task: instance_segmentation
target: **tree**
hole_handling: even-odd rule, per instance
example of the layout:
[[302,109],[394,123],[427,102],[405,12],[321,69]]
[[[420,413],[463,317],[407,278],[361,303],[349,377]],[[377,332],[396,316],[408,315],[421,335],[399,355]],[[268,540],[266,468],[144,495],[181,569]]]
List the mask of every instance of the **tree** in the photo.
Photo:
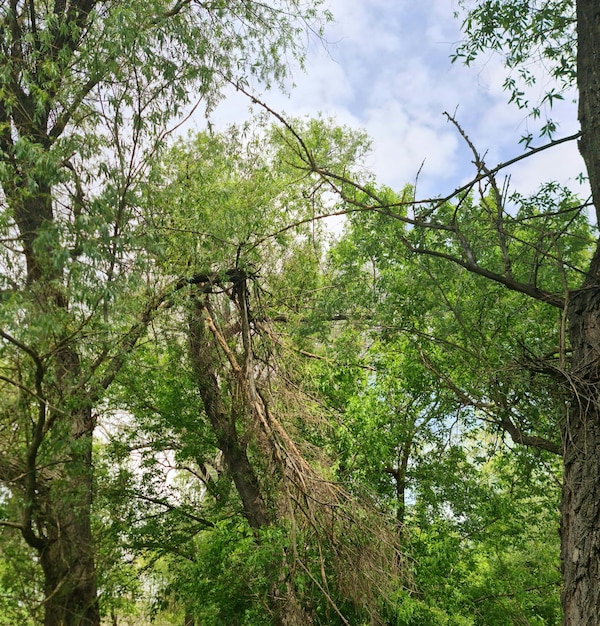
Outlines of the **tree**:
[[[589,261],[579,266],[581,277],[578,284],[565,291],[560,303],[566,315],[568,344],[572,352],[567,368],[559,368],[567,389],[567,408],[561,427],[563,461],[564,465],[561,534],[561,549],[563,580],[563,604],[566,625],[593,623],[600,609],[598,518],[600,480],[597,452],[600,433],[598,429],[599,397],[598,363],[600,344],[596,326],[600,256],[600,245],[596,242],[589,242]],[[595,208],[595,223],[599,224],[600,198],[600,180],[598,124],[597,112],[600,105],[598,69],[600,62],[597,45],[600,35],[595,3],[585,0],[561,3],[558,21],[550,20],[550,31],[564,40],[576,42],[577,56],[574,65],[567,46],[559,57],[559,68],[564,64],[575,71],[554,72],[569,85],[575,76],[579,99],[579,121],[581,125],[580,152],[584,160],[591,189],[592,204]],[[543,6],[534,12],[547,20],[553,8]],[[558,231],[558,241],[567,239],[569,232]],[[528,30],[530,37],[526,40],[535,43],[535,31]]]
[[[469,62],[479,52],[490,49],[504,52],[507,67],[519,71],[527,84],[535,78],[522,66],[537,54],[547,62],[559,85],[546,93],[545,104],[549,104],[575,81],[579,96],[579,143],[591,189],[591,203],[578,201],[568,190],[550,182],[529,198],[509,191],[496,178],[506,164],[490,167],[454,117],[448,116],[472,151],[477,173],[470,183],[443,198],[416,200],[407,195],[393,198],[370,183],[359,183],[315,157],[297,134],[298,156],[307,170],[321,174],[335,192],[354,206],[354,212],[372,211],[407,225],[397,236],[407,251],[416,256],[446,262],[528,298],[528,308],[555,310],[556,330],[550,351],[544,336],[528,335],[518,367],[534,376],[537,384],[526,394],[509,392],[511,381],[498,380],[497,396],[481,396],[471,399],[505,408],[506,419],[499,414],[497,424],[511,434],[515,442],[558,452],[563,458],[563,491],[561,505],[561,553],[563,580],[562,601],[567,625],[595,623],[600,612],[600,535],[597,522],[600,517],[600,465],[597,452],[600,442],[600,404],[598,370],[600,343],[597,320],[599,289],[600,248],[594,232],[585,225],[588,206],[595,206],[594,221],[597,225],[600,202],[599,74],[600,60],[597,43],[600,35],[597,5],[589,0],[540,3],[498,0],[476,3],[464,20],[467,42],[458,52]],[[548,415],[553,415],[551,430],[545,420],[521,420],[512,411],[512,399],[543,401],[548,386],[542,381],[547,374],[564,394],[559,417],[555,416],[556,404],[550,402]],[[529,106],[514,76],[505,83],[517,105]],[[513,159],[512,163],[576,137],[564,137]],[[541,129],[543,135],[555,137],[556,125],[550,121]],[[453,384],[456,394],[470,398],[461,385]],[[480,200],[474,204],[469,200],[469,191],[479,192]],[[565,260],[570,251],[578,251],[572,262]],[[540,107],[533,106],[533,116],[540,115]],[[452,382],[441,372],[441,381]],[[577,56],[572,53],[576,41]],[[295,130],[288,126],[291,137]]]
[[[560,448],[552,439],[563,398],[544,377],[526,370],[515,359],[524,358],[524,346],[536,340],[542,352],[556,343],[556,319],[551,309],[529,306],[526,298],[436,259],[411,255],[402,241],[407,229],[399,222],[368,211],[349,216],[345,234],[331,251],[331,283],[336,285],[317,310],[330,319],[334,310],[338,320],[325,354],[338,360],[336,368],[322,374],[325,397],[343,395],[341,424],[327,445],[334,446],[340,474],[356,488],[375,493],[382,504],[398,512],[404,561],[412,574],[412,584],[398,599],[399,624],[473,624],[560,623],[557,520],[559,465],[552,450]],[[503,423],[514,432],[535,425],[537,434],[548,438],[535,441],[549,449],[515,447],[501,430]],[[477,242],[486,250],[485,231],[480,231]]]
[[[133,354],[108,397],[117,412],[126,410],[129,417],[114,436],[115,465],[124,469],[114,477],[125,523],[115,532],[129,542],[127,550],[169,563],[168,597],[175,597],[204,623],[274,624],[349,623],[368,618],[376,622],[389,609],[386,593],[396,582],[398,558],[392,524],[366,498],[353,494],[336,481],[325,447],[309,441],[306,431],[326,432],[327,415],[310,389],[297,362],[299,349],[290,336],[306,313],[301,302],[318,285],[324,235],[312,218],[330,198],[317,176],[298,177],[284,135],[260,123],[255,129],[250,123],[220,135],[202,134],[177,143],[157,166],[150,194],[154,228],[163,234],[155,263],[165,275],[180,275],[185,267],[193,277],[170,302],[169,312],[152,326],[152,340]],[[319,119],[303,123],[303,133],[311,145],[350,169],[364,147],[364,136]],[[169,485],[154,457],[158,453],[185,482]],[[133,450],[144,452],[135,472],[127,470]]]
[[29,546],[36,551],[44,576],[45,626],[99,624],[96,575],[90,513],[93,496],[92,442],[98,405],[162,305],[192,278],[188,275],[158,279],[152,264],[156,240],[140,199],[148,167],[163,145],[170,121],[201,102],[210,110],[226,84],[257,80],[280,83],[286,72],[286,54],[301,56],[297,33],[319,21],[316,4],[238,2],[152,1],[120,3],[79,0],[48,2],[11,0],[0,7],[0,132],[1,238],[0,380],[2,385],[0,479],[12,495],[18,517],[0,521],[4,527],[18,529]]

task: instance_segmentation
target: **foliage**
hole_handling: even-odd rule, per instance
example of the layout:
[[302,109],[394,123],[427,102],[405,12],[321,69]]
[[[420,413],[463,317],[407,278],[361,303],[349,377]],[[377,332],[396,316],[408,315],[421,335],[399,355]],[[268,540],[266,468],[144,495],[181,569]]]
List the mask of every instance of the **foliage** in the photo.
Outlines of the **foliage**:
[[[71,610],[65,582],[83,563],[89,621],[97,623],[95,567],[104,617],[145,619],[147,612],[171,622],[192,615],[203,624],[443,624],[459,626],[559,623],[556,521],[556,461],[565,413],[565,388],[555,383],[567,368],[566,305],[590,261],[595,233],[578,198],[551,182],[529,198],[501,189],[473,147],[478,179],[448,199],[419,204],[408,186],[401,194],[376,185],[360,163],[369,146],[365,135],[323,119],[291,120],[279,128],[257,119],[218,136],[208,131],[165,146],[169,122],[194,107],[194,92],[209,112],[228,84],[284,84],[288,54],[302,56],[298,35],[318,21],[318,2],[133,2],[123,6],[82,1],[64,4],[14,2],[1,10],[3,58],[0,62],[0,182],[3,189],[0,315],[1,434],[0,477],[8,488],[0,503],[0,609],[11,623],[32,621],[42,604]],[[557,83],[531,111],[560,98],[574,79],[572,3],[482,2],[466,14],[466,38],[454,58],[469,63],[485,49],[504,53],[506,66],[530,87],[538,77],[525,64],[534,52],[546,60]],[[329,243],[320,218],[337,213],[349,214],[341,240]],[[530,106],[513,75],[505,83],[518,107]],[[46,581],[40,581],[35,559],[42,559]],[[8,532],[19,528],[29,547]],[[527,443],[534,451],[517,451],[514,443]],[[549,120],[541,134],[554,132]]]
[[[493,200],[486,196],[478,203],[468,197],[438,210],[440,228],[424,232],[403,223],[403,216],[391,220],[386,211],[354,212],[342,239],[331,248],[328,280],[338,288],[324,291],[317,309],[324,325],[333,317],[338,319],[321,348],[326,359],[310,366],[319,390],[340,413],[327,443],[337,460],[337,475],[359,492],[369,493],[398,517],[406,564],[412,572],[412,582],[396,597],[396,624],[464,624],[541,623],[560,624],[557,518],[558,483],[556,462],[545,453],[519,451],[503,434],[508,430],[517,444],[522,436],[555,452],[565,396],[540,364],[545,359],[549,371],[559,363],[561,318],[544,306],[528,303],[523,295],[489,283],[482,277],[451,266],[441,254],[460,256],[464,240],[474,241],[476,261],[501,273],[503,248],[491,217]],[[567,193],[560,210],[544,212],[542,207],[555,206],[556,187],[550,185],[531,198],[512,198],[521,207],[507,217],[503,233],[515,262],[510,275],[546,288],[577,279],[577,267],[586,262],[590,232],[577,201]],[[556,254],[540,245],[554,219],[564,237]],[[393,203],[396,199],[385,190],[373,193]],[[535,220],[543,214],[544,226]],[[453,228],[443,228],[452,219]]]
[[80,0],[54,3],[16,0],[0,6],[0,264],[3,270],[0,282],[0,386],[2,390],[0,480],[10,491],[16,505],[4,527],[18,531],[37,554],[45,579],[45,624],[99,624],[95,557],[112,560],[101,545],[95,554],[90,506],[95,488],[92,446],[97,414],[102,411],[105,393],[156,318],[180,289],[187,276],[168,274],[155,265],[162,245],[145,200],[154,165],[164,148],[174,120],[179,123],[200,104],[208,113],[221,97],[226,86],[254,83],[283,86],[290,58],[303,58],[300,32],[317,32],[328,15],[316,2],[168,2],[164,0],[121,3]]
[[[177,143],[154,172],[148,203],[154,231],[161,233],[161,248],[155,248],[155,275],[190,276],[170,302],[169,311],[153,324],[149,342],[143,343],[123,366],[104,414],[110,441],[100,453],[107,467],[99,511],[119,511],[104,519],[105,528],[123,554],[139,554],[160,583],[157,611],[174,601],[208,623],[270,623],[290,619],[334,623],[364,619],[385,609],[385,590],[395,581],[394,540],[388,521],[367,502],[332,482],[333,472],[324,446],[305,441],[307,431],[322,437],[327,429],[317,399],[302,379],[299,353],[287,329],[300,327],[304,306],[318,290],[323,236],[318,225],[311,223],[315,214],[326,213],[331,198],[316,176],[299,177],[286,136],[257,122],[219,136],[204,134]],[[306,122],[307,137],[347,169],[364,145],[364,138],[321,119]],[[260,506],[247,499],[239,472],[251,477]],[[117,557],[112,578],[120,577]]]
[[[464,15],[462,26],[465,38],[458,46],[452,57],[453,62],[459,61],[468,65],[472,64],[478,56],[491,52],[500,55],[508,72],[503,87],[510,95],[509,101],[528,112],[534,119],[543,117],[540,135],[552,138],[557,129],[557,123],[549,117],[553,104],[570,92],[575,85],[576,75],[576,27],[575,4],[572,0],[559,0],[548,2],[531,2],[527,0],[487,0],[480,2],[461,0],[459,4],[460,10],[456,15]],[[532,100],[532,87],[537,83],[542,83],[543,95]],[[523,138],[528,147],[534,136],[530,134]],[[548,78],[552,79],[548,86]]]
[[14,532],[4,529],[0,537],[0,626],[12,626],[17,623],[26,626],[32,626],[39,621],[39,608],[41,596],[41,584],[39,573],[36,569],[31,552],[20,538],[16,537]]

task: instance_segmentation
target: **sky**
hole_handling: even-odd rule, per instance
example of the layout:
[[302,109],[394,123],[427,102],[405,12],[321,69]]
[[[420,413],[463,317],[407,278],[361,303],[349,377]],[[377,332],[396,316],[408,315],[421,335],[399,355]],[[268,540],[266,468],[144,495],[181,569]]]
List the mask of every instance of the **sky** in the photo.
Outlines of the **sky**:
[[[325,42],[310,41],[305,72],[293,68],[294,87],[288,95],[274,92],[261,95],[271,108],[291,116],[315,115],[319,112],[349,126],[366,130],[373,142],[367,165],[376,175],[378,182],[399,190],[407,183],[414,183],[419,171],[417,197],[444,196],[474,176],[473,156],[455,128],[442,114],[447,111],[455,116],[490,168],[524,152],[519,139],[531,129],[531,122],[523,111],[508,103],[508,95],[501,86],[507,73],[498,57],[491,55],[478,59],[472,67],[451,63],[450,56],[461,38],[460,21],[453,14],[459,8],[454,0],[327,0],[335,20],[326,29]],[[575,179],[584,168],[574,141],[521,162],[508,170],[512,187],[525,194],[534,192],[541,182],[553,180],[568,184],[583,196],[586,192]],[[212,116],[218,128],[248,118],[248,100],[241,94],[231,93]],[[560,123],[557,138],[575,133],[578,129],[576,105],[570,97],[553,109],[552,117]],[[546,140],[535,140],[533,145],[542,145]]]

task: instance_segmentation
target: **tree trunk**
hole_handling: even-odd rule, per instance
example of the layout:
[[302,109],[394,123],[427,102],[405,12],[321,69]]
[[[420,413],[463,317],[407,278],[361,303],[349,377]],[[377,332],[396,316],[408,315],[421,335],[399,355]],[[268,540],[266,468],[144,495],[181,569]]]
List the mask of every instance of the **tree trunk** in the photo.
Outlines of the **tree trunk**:
[[192,613],[186,613],[184,617],[184,626],[195,626],[195,619]]
[[[247,453],[247,444],[239,435],[236,423],[244,414],[242,409],[237,409],[233,406],[235,399],[228,403],[224,401],[219,383],[217,366],[219,362],[215,342],[206,327],[204,316],[204,308],[200,302],[194,300],[190,316],[189,335],[190,355],[204,408],[231,476],[243,505],[244,513],[250,527],[255,530],[259,530],[277,521],[277,512],[269,510],[256,473]],[[287,580],[287,574],[283,574],[286,568],[282,565],[287,557],[283,551],[281,563],[274,563],[274,567],[281,570],[282,578],[273,583],[269,599],[272,626],[309,626],[313,621],[308,611],[302,606],[295,589],[293,580]]]
[[215,347],[205,327],[203,316],[203,308],[199,303],[195,303],[191,314],[189,338],[190,354],[200,395],[203,402],[205,411],[217,440],[218,447],[222,452],[228,470],[232,478],[243,505],[244,514],[251,528],[257,530],[267,525],[270,521],[268,511],[264,501],[258,479],[247,455],[247,445],[239,438],[236,422],[239,416],[232,406],[228,411],[223,401],[215,369]]
[[53,478],[46,498],[36,520],[39,526],[44,526],[44,546],[39,552],[44,575],[45,597],[45,615],[44,626],[99,626],[100,622],[97,597],[94,549],[91,526],[91,512],[93,481],[92,466],[92,445],[93,419],[89,407],[75,413],[70,426],[71,439],[68,443],[66,452],[67,460]]
[[12,191],[11,205],[13,209],[23,247],[27,270],[27,283],[31,284],[52,278],[56,276],[44,276],[48,268],[43,265],[52,266],[52,256],[54,251],[50,243],[36,248],[38,238],[44,228],[50,225],[53,219],[51,187],[45,180],[35,180],[39,193],[34,196],[27,197],[26,181],[21,181]]
[[100,620],[96,592],[95,571],[92,550],[83,550],[81,544],[85,545],[90,537],[83,539],[76,534],[80,531],[89,535],[89,529],[71,519],[71,528],[60,537],[53,540],[41,555],[41,562],[44,574],[45,590],[45,609],[44,626],[99,626]]
[[[572,369],[569,382],[573,391],[563,430],[564,457],[561,534],[561,553],[563,580],[562,600],[565,626],[586,626],[598,623],[600,614],[600,246],[598,244],[582,289],[569,295],[569,335],[572,351]],[[594,0],[577,0],[577,76],[579,95],[579,116],[582,134],[579,147],[587,168],[597,219],[600,214],[600,4]]]
[[573,367],[571,379],[575,391],[571,400],[563,430],[564,461],[562,498],[561,553],[563,576],[562,600],[565,616],[564,626],[579,626],[597,624],[600,613],[600,389],[599,385],[600,365],[600,288],[589,288],[571,295],[570,308],[570,336],[573,353]]

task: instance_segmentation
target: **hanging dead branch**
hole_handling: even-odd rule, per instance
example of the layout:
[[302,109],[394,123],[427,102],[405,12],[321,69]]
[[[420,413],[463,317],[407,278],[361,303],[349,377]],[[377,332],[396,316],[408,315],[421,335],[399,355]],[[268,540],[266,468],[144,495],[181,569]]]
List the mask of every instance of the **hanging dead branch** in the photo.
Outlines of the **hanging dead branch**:
[[[327,477],[329,461],[323,453],[297,441],[294,434],[294,420],[318,420],[313,402],[300,394],[298,387],[290,385],[290,373],[282,373],[281,344],[275,341],[265,319],[255,324],[249,289],[249,277],[239,275],[222,294],[207,293],[200,284],[194,294],[190,327],[190,349],[206,411],[243,503],[245,515],[253,528],[259,530],[271,524],[283,525],[289,529],[290,547],[282,556],[282,571],[302,570],[341,619],[348,624],[335,598],[344,598],[369,615],[372,624],[379,624],[378,602],[385,597],[389,586],[400,577],[402,560],[394,525],[367,502],[361,500]],[[286,624],[308,624],[311,617],[302,606],[302,598],[291,579],[285,579],[273,593],[277,612],[285,605]],[[226,333],[220,325],[225,298],[234,304],[237,319],[233,327],[229,319],[226,327],[240,329],[236,334]],[[241,472],[252,485],[242,483]]]

